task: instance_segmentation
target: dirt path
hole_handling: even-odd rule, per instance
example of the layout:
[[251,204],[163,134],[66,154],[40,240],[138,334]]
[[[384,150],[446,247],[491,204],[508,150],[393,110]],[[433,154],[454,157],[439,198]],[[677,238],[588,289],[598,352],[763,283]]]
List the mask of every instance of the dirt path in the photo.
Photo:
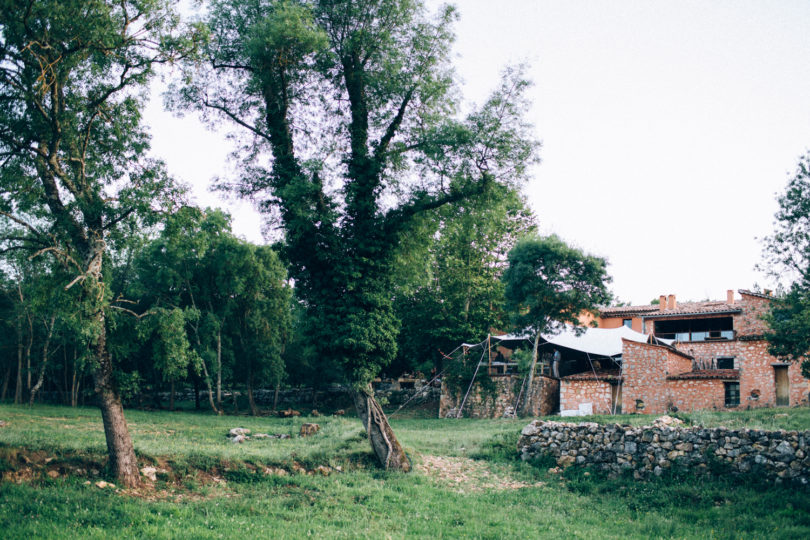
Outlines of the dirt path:
[[491,470],[486,462],[460,457],[446,457],[430,455],[421,455],[421,462],[415,466],[418,472],[427,476],[459,493],[479,492],[485,490],[506,490],[540,486],[544,485],[543,481],[535,484],[515,480],[505,473],[498,473]]

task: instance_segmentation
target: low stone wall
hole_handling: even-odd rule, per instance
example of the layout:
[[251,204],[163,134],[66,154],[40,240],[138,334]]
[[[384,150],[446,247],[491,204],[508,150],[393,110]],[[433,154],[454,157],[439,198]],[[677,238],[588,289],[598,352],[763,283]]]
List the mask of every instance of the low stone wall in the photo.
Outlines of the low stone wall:
[[[464,405],[462,416],[469,418],[498,418],[511,415],[521,392],[522,376],[500,376],[492,378],[495,385],[495,391],[491,393],[484,391],[478,383],[473,386]],[[535,377],[532,385],[533,389],[531,402],[528,407],[526,414],[533,416],[545,416],[556,413],[559,408],[559,380],[540,375]],[[461,390],[451,391],[443,381],[441,389],[441,396],[439,406],[439,418],[445,418],[450,417],[455,418],[464,397],[465,392]]]
[[559,466],[588,465],[614,473],[633,470],[636,479],[657,475],[674,466],[682,466],[700,472],[711,472],[711,461],[726,464],[731,472],[738,474],[754,474],[777,483],[786,482],[808,485],[810,479],[810,431],[796,431],[732,430],[724,428],[670,427],[659,423],[652,426],[634,427],[612,424],[547,422],[536,420],[523,428],[517,449],[524,461],[540,455],[548,455],[555,458]]

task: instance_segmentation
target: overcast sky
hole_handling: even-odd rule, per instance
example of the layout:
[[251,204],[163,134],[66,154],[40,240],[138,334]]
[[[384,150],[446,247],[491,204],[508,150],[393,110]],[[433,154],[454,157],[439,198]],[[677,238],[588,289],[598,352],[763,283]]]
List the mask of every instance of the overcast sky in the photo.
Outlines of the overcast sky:
[[[460,0],[455,63],[467,99],[480,103],[494,87],[505,65],[528,62],[533,108],[527,112],[542,143],[541,158],[525,191],[544,233],[556,233],[569,242],[609,260],[613,291],[624,301],[646,303],[662,294],[676,294],[679,300],[723,299],[726,290],[773,285],[752,267],[760,260],[761,244],[756,239],[771,233],[776,196],[784,187],[800,155],[810,148],[810,1],[621,1]],[[209,132],[192,117],[179,119],[161,111],[161,99],[156,96],[147,112],[155,153],[166,161],[171,172],[194,187],[198,204],[228,207],[234,215],[236,234],[261,242],[260,217],[246,204],[225,203],[207,191],[213,176],[228,174],[229,144],[222,133]],[[427,0],[432,8],[442,2]]]

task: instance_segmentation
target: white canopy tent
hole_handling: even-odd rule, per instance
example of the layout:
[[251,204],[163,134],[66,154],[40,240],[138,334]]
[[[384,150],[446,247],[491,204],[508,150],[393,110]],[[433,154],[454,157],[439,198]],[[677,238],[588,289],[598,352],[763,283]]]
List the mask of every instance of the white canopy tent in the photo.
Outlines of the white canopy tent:
[[[586,328],[578,335],[573,326],[566,326],[559,334],[543,334],[541,339],[550,344],[604,357],[614,357],[622,354],[622,339],[643,343],[659,343],[671,345],[673,340],[659,339],[649,335],[637,332],[625,326],[613,329],[593,328]],[[509,335],[492,336],[492,339],[500,341],[516,341],[523,340],[529,341],[533,339],[526,335]]]

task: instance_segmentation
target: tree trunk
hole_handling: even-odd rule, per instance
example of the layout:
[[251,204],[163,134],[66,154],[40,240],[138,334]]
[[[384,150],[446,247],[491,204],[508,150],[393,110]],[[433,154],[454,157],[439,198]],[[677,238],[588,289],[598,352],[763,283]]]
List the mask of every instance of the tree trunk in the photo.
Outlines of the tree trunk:
[[17,357],[18,361],[17,366],[17,373],[15,391],[14,404],[20,404],[22,401],[22,382],[23,360],[23,353],[24,347],[23,342],[21,321],[18,318],[17,325],[17,339],[18,337],[17,346]]
[[533,347],[532,360],[527,380],[526,396],[525,397],[522,409],[524,415],[530,414],[530,409],[532,401],[533,389],[533,380],[537,362],[538,356],[539,341],[541,336],[540,332],[538,332],[535,339]]
[[259,411],[256,405],[254,398],[253,391],[253,387],[254,379],[252,369],[252,362],[248,360],[247,367],[248,369],[246,381],[247,388],[248,402],[250,410],[252,416],[259,416]]
[[381,407],[374,397],[370,386],[363,390],[353,390],[352,395],[358,415],[363,423],[372,448],[379,462],[384,469],[396,471],[407,472],[411,471],[411,463],[402,447],[398,441]]
[[275,411],[277,410],[278,402],[280,387],[280,381],[276,383],[275,387],[273,405],[272,409]]
[[100,310],[96,316],[99,327],[99,334],[96,346],[96,365],[93,373],[96,391],[99,395],[99,403],[102,415],[109,460],[113,474],[121,485],[128,488],[137,487],[140,483],[137,461],[133,445],[124,415],[122,403],[113,383],[113,373],[111,360],[106,348],[106,333],[104,312]]
[[221,329],[218,329],[217,334],[217,372],[216,395],[216,402],[217,406],[214,410],[218,410],[218,414],[222,414],[222,396],[221,392],[222,384],[222,372],[221,349]]
[[[206,363],[204,357],[201,360],[206,387],[207,389],[209,405],[215,414],[222,415],[223,413],[221,409],[220,392],[219,385],[217,391],[217,400],[219,403],[219,407],[215,404],[214,400],[214,396],[210,378]],[[197,408],[199,408],[199,399],[198,404]]]
[[44,381],[45,370],[49,359],[49,347],[53,332],[56,316],[53,314],[49,322],[47,335],[43,344],[43,355],[42,364],[37,382],[31,390],[29,398],[29,406],[33,406],[36,394],[40,389]]
[[25,351],[26,363],[26,389],[30,395],[32,387],[32,379],[31,356],[31,350],[33,346],[34,335],[32,318],[29,314],[27,317],[28,323],[28,340]]
[[2,390],[0,393],[0,402],[6,401],[5,400],[8,388],[8,384],[10,379],[12,367],[8,367],[6,371],[3,382],[2,386]]
[[200,402],[199,378],[197,375],[193,375],[192,378],[193,388],[195,396],[195,410],[200,410],[201,407]]

